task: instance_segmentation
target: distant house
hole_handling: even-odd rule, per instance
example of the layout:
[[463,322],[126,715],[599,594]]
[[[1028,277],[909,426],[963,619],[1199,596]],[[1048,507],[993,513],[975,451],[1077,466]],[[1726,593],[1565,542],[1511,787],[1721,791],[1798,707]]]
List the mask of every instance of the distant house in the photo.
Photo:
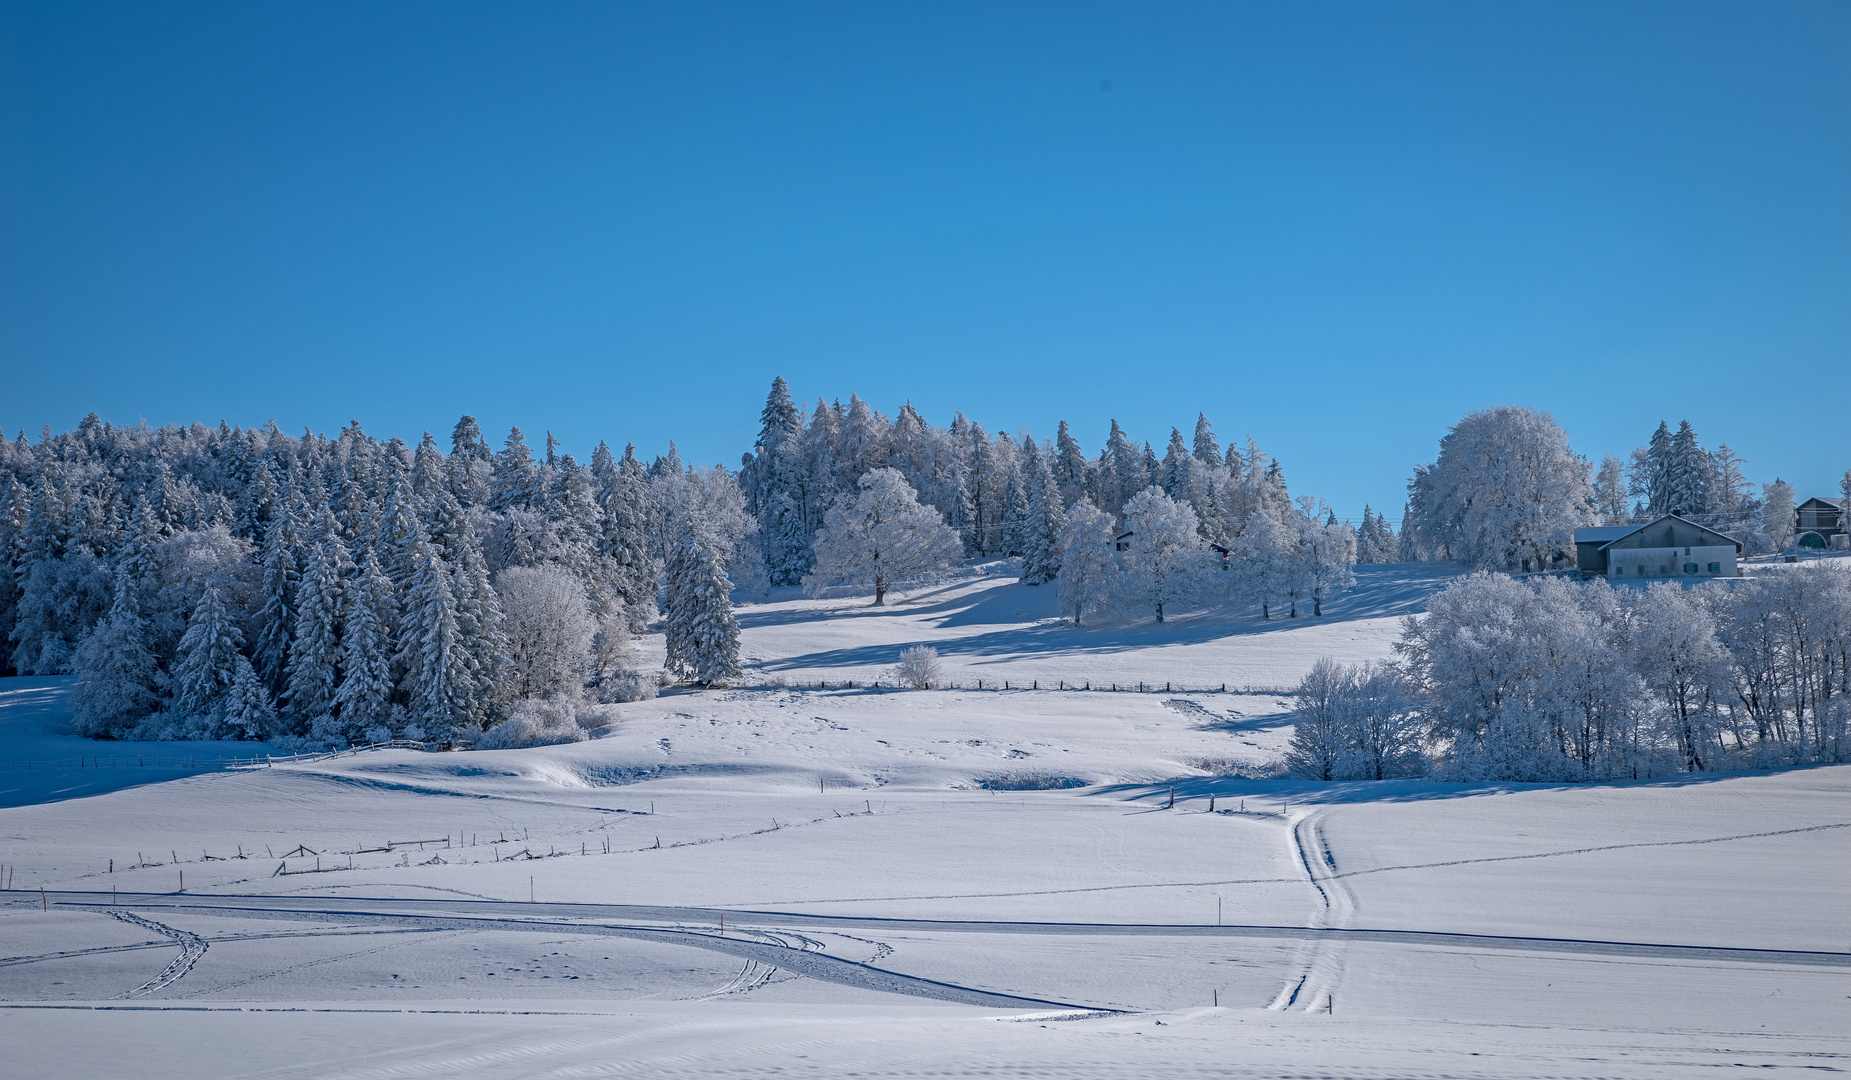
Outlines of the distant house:
[[1578,566],[1585,576],[1605,576],[1613,580],[1690,577],[1737,577],[1737,560],[1743,545],[1732,537],[1675,515],[1665,515],[1647,524],[1577,528],[1574,533]]
[[1796,540],[1800,547],[1847,547],[1847,533],[1843,525],[1844,499],[1815,497],[1807,500],[1796,508]]
[[[1228,570],[1231,556],[1231,549],[1223,545],[1211,542],[1208,546],[1220,557],[1222,570]],[[1115,551],[1122,553],[1129,551],[1131,546],[1131,541],[1136,532],[1127,531],[1115,537],[1114,543]]]

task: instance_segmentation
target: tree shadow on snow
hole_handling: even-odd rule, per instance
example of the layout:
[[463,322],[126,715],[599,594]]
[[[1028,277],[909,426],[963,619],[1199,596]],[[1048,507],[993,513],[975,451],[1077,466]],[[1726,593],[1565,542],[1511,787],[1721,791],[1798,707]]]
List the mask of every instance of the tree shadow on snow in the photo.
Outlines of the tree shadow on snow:
[[[1281,804],[1348,805],[1374,803],[1398,803],[1471,798],[1549,791],[1556,792],[1628,789],[1671,789],[1702,786],[1726,780],[1786,773],[1804,769],[1849,767],[1841,765],[1814,765],[1771,770],[1689,773],[1647,779],[1573,782],[1516,782],[1506,781],[1446,782],[1427,780],[1340,781],[1323,782],[1292,779],[1253,779],[1218,776],[1182,776],[1154,783],[1127,783],[1104,785],[1086,791],[1087,797],[1111,797],[1127,801],[1168,800],[1172,788],[1177,800],[1207,800],[1212,794],[1220,804],[1244,798],[1253,803],[1248,812],[1276,812]],[[1221,805],[1217,809],[1231,809],[1233,805]]]

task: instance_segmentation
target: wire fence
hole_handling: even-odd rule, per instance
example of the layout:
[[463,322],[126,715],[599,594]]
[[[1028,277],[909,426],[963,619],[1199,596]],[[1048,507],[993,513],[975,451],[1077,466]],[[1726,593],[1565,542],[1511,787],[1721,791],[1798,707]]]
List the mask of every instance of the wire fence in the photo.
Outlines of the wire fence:
[[929,687],[916,686],[889,677],[869,679],[774,679],[754,684],[735,684],[732,689],[858,690],[910,691],[915,690],[948,690],[998,692],[1022,692],[1026,691],[1197,694],[1288,695],[1297,693],[1295,686],[1222,683],[1218,684],[1188,684],[1172,682],[1119,682],[1095,680],[979,679],[934,681]]
[[450,748],[449,744],[402,740],[395,740],[350,747],[333,751],[294,754],[202,755],[98,754],[46,759],[17,759],[0,761],[0,771],[24,771],[89,768],[102,769],[153,769],[202,772],[259,769],[281,764],[294,764],[329,760],[373,750],[408,749],[433,752]]

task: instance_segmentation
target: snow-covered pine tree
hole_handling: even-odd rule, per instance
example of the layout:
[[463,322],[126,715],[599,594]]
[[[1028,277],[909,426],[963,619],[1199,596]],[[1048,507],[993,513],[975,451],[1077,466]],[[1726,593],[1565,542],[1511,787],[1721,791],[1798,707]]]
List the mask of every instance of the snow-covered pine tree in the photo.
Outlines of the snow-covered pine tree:
[[295,631],[289,652],[286,699],[289,718],[298,729],[306,731],[310,725],[333,712],[339,677],[340,637],[348,606],[346,577],[354,567],[331,513],[324,510],[314,529],[316,542],[298,587]]
[[286,686],[289,648],[294,632],[299,575],[293,552],[296,546],[295,523],[292,510],[285,506],[270,523],[265,535],[263,551],[263,587],[265,604],[257,619],[258,635],[253,652],[259,677],[271,695],[278,693]]
[[1057,579],[1061,564],[1061,538],[1066,526],[1066,514],[1062,508],[1060,487],[1052,469],[1051,455],[1039,452],[1031,440],[1025,465],[1029,488],[1021,581],[1030,585],[1041,585]]
[[1671,440],[1667,466],[1667,512],[1693,519],[1709,520],[1715,500],[1715,490],[1719,483],[1714,459],[1701,446],[1689,420],[1683,420]]
[[482,507],[489,499],[493,456],[475,417],[465,415],[459,419],[452,432],[452,450],[445,462],[447,489],[461,507]]
[[1125,527],[1130,536],[1123,560],[1124,572],[1120,594],[1125,605],[1154,612],[1157,623],[1164,622],[1167,609],[1201,606],[1217,588],[1218,558],[1200,539],[1194,513],[1186,504],[1177,503],[1154,485],[1134,497],[1125,507]]
[[239,657],[244,642],[242,633],[228,612],[221,590],[209,583],[192,613],[179,644],[174,672],[175,699],[173,709],[191,729],[209,737],[220,734],[227,696],[236,675],[235,659]]
[[1140,451],[1113,418],[1101,463],[1106,473],[1101,482],[1101,494],[1107,495],[1107,502],[1100,504],[1100,508],[1120,519],[1123,506],[1147,485],[1147,475]]
[[538,509],[543,500],[539,469],[519,427],[511,427],[502,452],[495,455],[490,486],[489,509],[503,513],[511,507],[528,510]]
[[126,569],[117,571],[115,597],[108,615],[79,645],[72,666],[77,679],[71,698],[74,731],[90,737],[119,738],[161,708],[167,680],[150,645],[148,626],[139,609],[135,584]]
[[[723,560],[702,543],[697,533],[690,532],[672,553],[669,565],[670,596],[665,622],[670,669],[684,677],[709,686],[736,678],[739,674],[739,631],[730,599],[730,585]],[[899,475],[893,469],[878,470]]]
[[824,529],[815,538],[816,566],[804,583],[813,593],[838,585],[873,589],[875,606],[883,604],[887,591],[910,582],[928,580],[947,572],[958,558],[960,547],[955,533],[945,525],[935,510],[918,505],[914,491],[897,470],[885,468],[863,474],[856,496],[843,495],[825,517]]
[[427,737],[450,738],[480,726],[474,712],[478,687],[472,672],[467,644],[459,627],[451,574],[430,543],[419,545],[414,554],[415,569],[405,595],[400,622],[400,667],[407,673],[402,688],[408,698],[410,723]]
[[1092,492],[1091,477],[1092,466],[1080,444],[1070,433],[1068,421],[1059,421],[1053,456],[1053,470],[1060,487],[1060,506],[1069,507],[1082,498],[1088,498]]
[[1212,427],[1204,413],[1199,412],[1194,431],[1192,452],[1194,457],[1203,464],[1219,468],[1224,467],[1221,449]]
[[612,560],[614,571],[612,586],[623,601],[632,631],[639,631],[654,614],[657,584],[655,564],[650,553],[649,523],[651,518],[651,495],[648,471],[635,454],[633,445],[628,445],[614,469],[602,477],[598,496],[603,513],[600,553]]
[[1672,469],[1672,436],[1667,423],[1662,420],[1646,446],[1635,449],[1629,471],[1629,493],[1638,500],[1645,513],[1654,516],[1670,512]]
[[464,667],[472,682],[467,701],[466,727],[485,728],[498,721],[511,696],[505,677],[509,653],[504,614],[479,545],[473,542],[460,545],[452,570],[451,590],[455,601],[455,622],[465,656]]
[[261,740],[273,737],[278,731],[278,719],[271,697],[249,660],[241,653],[234,658],[233,679],[225,698],[223,718],[228,737],[249,740]]
[[1179,429],[1173,427],[1165,455],[1161,462],[1162,476],[1161,487],[1165,495],[1174,501],[1189,502],[1190,488],[1189,463],[1192,456],[1184,443]]
[[351,741],[367,739],[368,730],[388,726],[394,689],[392,630],[396,615],[396,590],[370,546],[363,553],[356,573],[348,585],[351,602],[341,641],[342,681],[335,697],[337,722],[340,735]]
[[1058,578],[1060,610],[1079,627],[1085,614],[1106,610],[1109,606],[1120,576],[1114,546],[1116,530],[1113,518],[1082,497],[1070,506],[1058,545],[1061,561]]

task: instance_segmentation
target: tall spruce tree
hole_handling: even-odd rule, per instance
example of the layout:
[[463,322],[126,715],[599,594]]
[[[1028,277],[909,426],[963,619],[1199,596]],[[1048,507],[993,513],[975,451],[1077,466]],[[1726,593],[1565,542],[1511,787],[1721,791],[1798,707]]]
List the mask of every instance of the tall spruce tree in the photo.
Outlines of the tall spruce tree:
[[672,552],[669,562],[669,602],[665,617],[669,669],[706,686],[728,681],[739,676],[739,629],[730,599],[730,585],[723,561],[691,531]]

